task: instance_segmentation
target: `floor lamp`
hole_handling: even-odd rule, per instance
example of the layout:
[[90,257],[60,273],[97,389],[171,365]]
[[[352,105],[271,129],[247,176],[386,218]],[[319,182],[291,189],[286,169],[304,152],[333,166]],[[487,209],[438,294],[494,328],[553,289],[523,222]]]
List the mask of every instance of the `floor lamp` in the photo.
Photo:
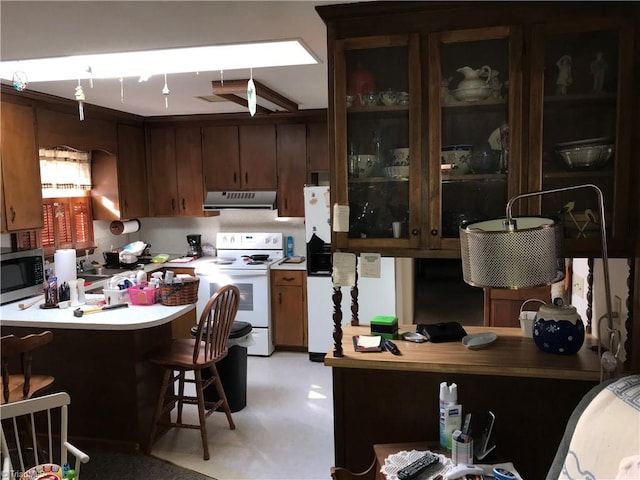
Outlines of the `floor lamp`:
[[606,298],[606,314],[598,319],[597,326],[599,336],[601,319],[606,319],[608,342],[609,349],[601,355],[601,342],[598,340],[598,353],[601,360],[601,381],[605,371],[611,376],[615,372],[620,345],[620,332],[615,329],[612,315],[611,294],[607,248],[606,229],[603,194],[598,186],[591,184],[579,185],[521,194],[511,198],[506,205],[506,218],[483,221],[460,227],[460,234],[463,276],[466,283],[477,287],[511,289],[533,288],[552,284],[562,280],[565,276],[563,235],[561,223],[551,218],[539,217],[512,217],[512,207],[514,202],[520,199],[580,189],[594,189],[598,196],[600,216],[600,232],[602,248],[602,257]]

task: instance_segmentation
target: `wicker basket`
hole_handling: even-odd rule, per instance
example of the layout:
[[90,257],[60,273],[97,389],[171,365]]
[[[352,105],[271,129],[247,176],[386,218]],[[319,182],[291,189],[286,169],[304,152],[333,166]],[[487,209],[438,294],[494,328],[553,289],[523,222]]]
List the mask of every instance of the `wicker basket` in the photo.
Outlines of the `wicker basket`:
[[183,278],[181,283],[162,284],[160,293],[161,303],[167,306],[176,306],[196,303],[198,299],[198,290],[200,279],[198,278]]

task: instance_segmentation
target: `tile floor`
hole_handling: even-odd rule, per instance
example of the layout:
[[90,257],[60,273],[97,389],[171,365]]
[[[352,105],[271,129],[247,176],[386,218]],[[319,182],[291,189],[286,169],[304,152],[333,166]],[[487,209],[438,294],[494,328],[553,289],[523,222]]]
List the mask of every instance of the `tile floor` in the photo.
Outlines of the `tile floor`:
[[[172,429],[153,446],[152,455],[219,480],[315,480],[328,479],[330,468],[334,463],[333,444],[333,415],[331,369],[318,362],[310,362],[306,353],[276,352],[270,357],[248,357],[247,390],[247,407],[233,414],[236,430],[230,430],[223,412],[215,412],[207,421],[210,455],[210,461],[203,461],[199,430]],[[186,421],[197,423],[197,407],[187,405],[183,414]]]

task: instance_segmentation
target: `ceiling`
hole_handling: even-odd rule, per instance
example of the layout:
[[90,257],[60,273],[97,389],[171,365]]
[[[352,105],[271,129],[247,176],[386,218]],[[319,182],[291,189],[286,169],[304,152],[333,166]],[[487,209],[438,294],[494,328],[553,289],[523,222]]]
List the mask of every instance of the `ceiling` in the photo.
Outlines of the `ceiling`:
[[[253,70],[253,79],[298,104],[300,110],[327,108],[327,69],[326,28],[314,7],[320,4],[349,2],[303,1],[18,1],[1,0],[0,5],[0,55],[3,60],[10,60],[108,52],[208,45],[255,41],[299,38],[319,60],[319,64],[307,66],[262,68]],[[94,80],[92,89],[87,81],[82,82],[87,104],[93,104],[147,117],[152,116],[247,112],[247,108],[228,101],[207,102],[197,97],[212,95],[212,81],[221,81],[221,71],[169,75],[167,81],[170,90],[167,109],[163,93],[164,76],[153,76],[146,83],[134,78],[123,79],[123,100],[121,100],[120,80]],[[76,82],[62,81],[30,83],[26,89],[74,100]],[[223,80],[248,79],[251,73],[248,69],[223,72]],[[261,100],[258,88],[258,103],[270,109],[283,110]],[[85,111],[88,116],[91,108],[87,105]]]

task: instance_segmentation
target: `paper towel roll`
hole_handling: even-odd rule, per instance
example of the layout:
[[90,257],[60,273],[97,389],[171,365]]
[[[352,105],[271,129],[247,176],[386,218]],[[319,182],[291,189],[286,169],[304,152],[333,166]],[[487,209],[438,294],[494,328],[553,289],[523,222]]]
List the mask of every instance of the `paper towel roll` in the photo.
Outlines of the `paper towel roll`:
[[59,249],[54,254],[54,267],[58,286],[61,286],[63,282],[68,282],[77,278],[76,267],[76,253],[74,249]]
[[140,229],[140,224],[139,220],[135,219],[128,221],[112,221],[110,225],[110,229],[111,233],[115,235],[121,235],[136,232]]

